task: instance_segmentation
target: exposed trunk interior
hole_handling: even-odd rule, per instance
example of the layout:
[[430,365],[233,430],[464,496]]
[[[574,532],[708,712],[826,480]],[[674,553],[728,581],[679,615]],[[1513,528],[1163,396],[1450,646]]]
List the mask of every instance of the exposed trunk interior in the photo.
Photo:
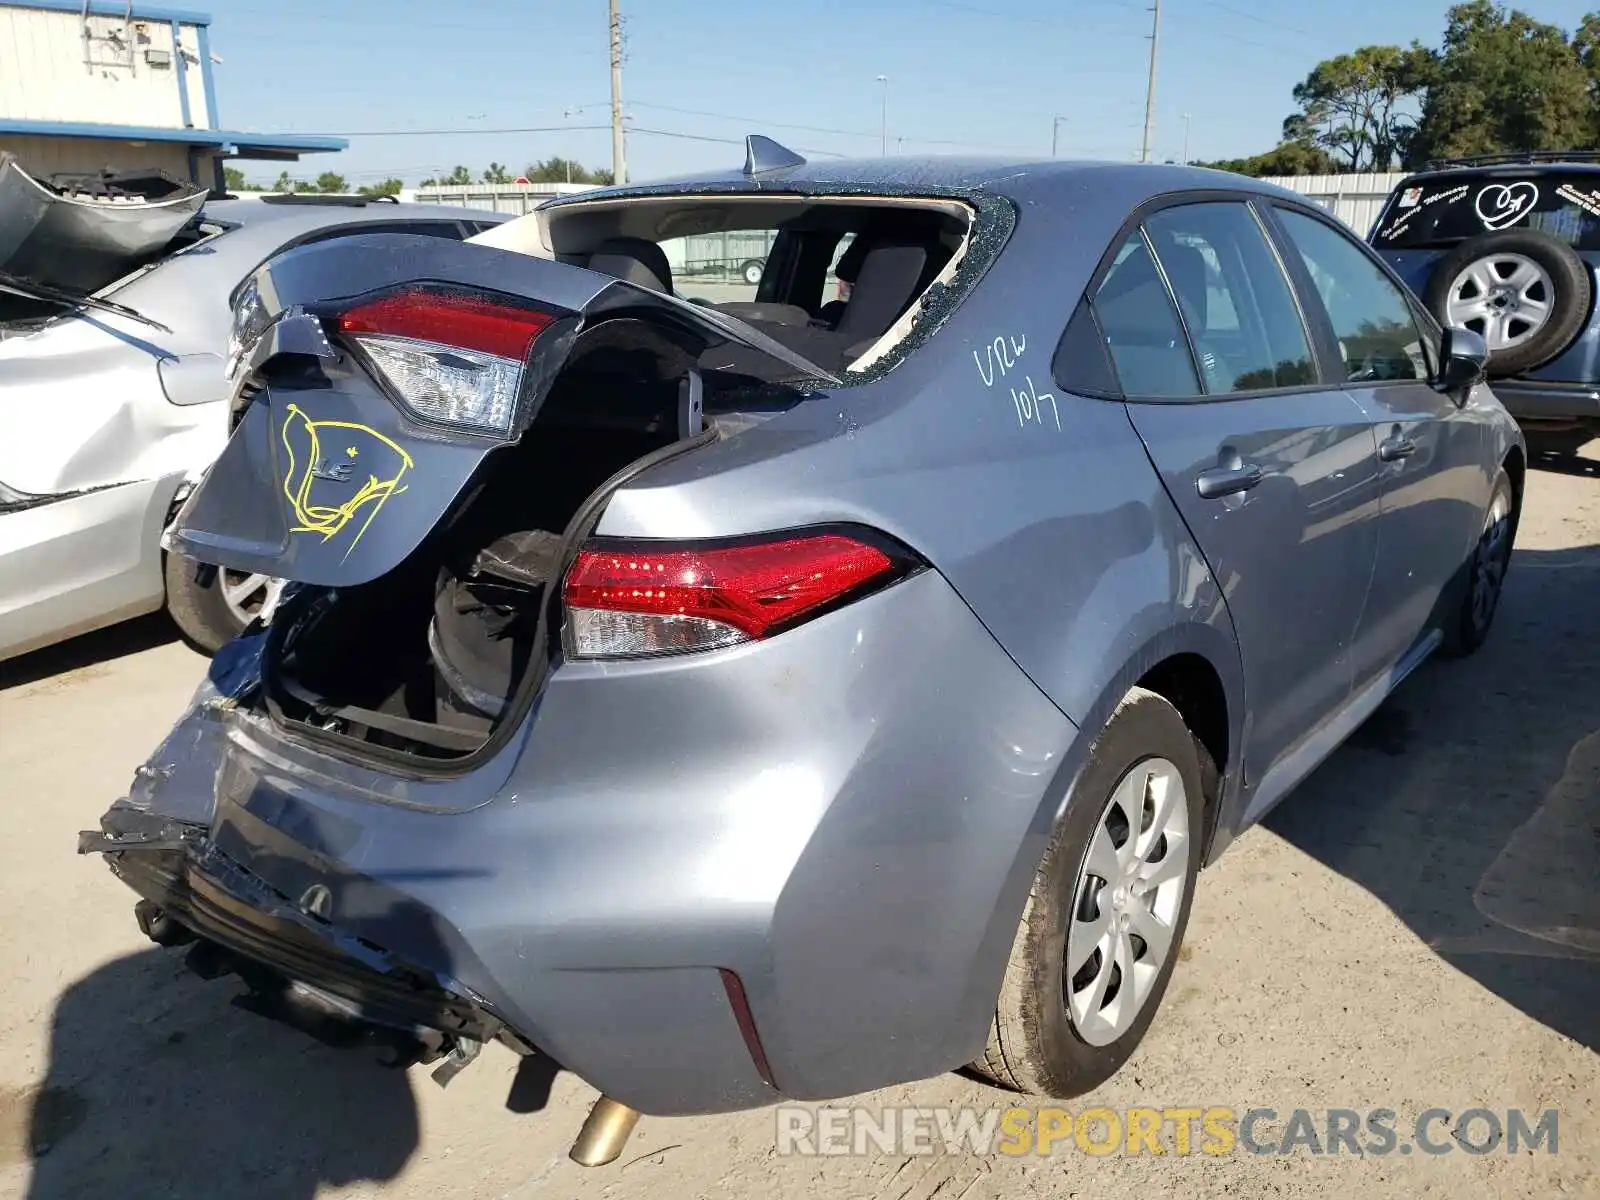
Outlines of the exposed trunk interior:
[[460,757],[481,748],[501,722],[512,717],[513,700],[530,671],[542,672],[549,661],[557,628],[541,620],[562,567],[565,529],[595,490],[625,466],[681,439],[684,413],[693,356],[648,322],[617,318],[584,334],[524,438],[487,459],[482,474],[432,536],[398,567],[370,583],[337,591],[313,589],[279,614],[267,685],[275,715],[289,725],[307,725],[361,745],[436,761]]

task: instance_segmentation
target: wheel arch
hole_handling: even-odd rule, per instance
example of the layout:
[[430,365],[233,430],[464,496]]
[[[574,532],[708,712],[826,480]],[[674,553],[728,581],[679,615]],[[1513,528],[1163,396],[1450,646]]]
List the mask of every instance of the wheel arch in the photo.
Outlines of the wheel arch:
[[[1146,638],[1099,692],[1097,699],[1075,724],[1079,730],[1044,792],[1028,836],[1022,840],[991,917],[984,950],[975,963],[969,1000],[989,1007],[997,993],[1009,950],[1037,870],[1055,826],[1070,803],[1096,737],[1131,689],[1143,686],[1172,703],[1196,737],[1217,762],[1218,774],[1206,800],[1204,864],[1225,844],[1225,815],[1237,809],[1247,725],[1242,661],[1230,620],[1219,602],[1213,622],[1194,619],[1170,625]],[[1189,714],[1195,714],[1204,731],[1196,729]]]
[[1219,673],[1207,657],[1192,651],[1183,651],[1166,658],[1146,672],[1134,685],[1159,695],[1176,709],[1192,735],[1209,756],[1211,763],[1202,762],[1203,812],[1202,835],[1205,855],[1209,855],[1221,808],[1223,779],[1228,778],[1236,744],[1231,727],[1227,690]]
[[1513,508],[1514,518],[1519,518],[1523,501],[1527,464],[1524,448],[1514,442],[1505,453],[1501,465],[1509,477],[1513,492]]

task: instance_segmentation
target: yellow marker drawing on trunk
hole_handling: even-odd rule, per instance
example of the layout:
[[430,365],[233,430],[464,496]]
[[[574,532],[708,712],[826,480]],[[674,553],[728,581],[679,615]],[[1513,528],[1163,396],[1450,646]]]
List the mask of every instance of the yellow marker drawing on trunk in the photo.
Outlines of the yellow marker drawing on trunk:
[[[325,543],[346,530],[365,508],[365,516],[344,554],[347,559],[387,501],[406,489],[400,481],[415,463],[403,447],[364,424],[341,421],[314,421],[297,405],[289,404],[280,435],[290,462],[282,486],[296,521],[290,532],[318,534]],[[324,457],[323,439],[332,447],[336,440],[343,444],[332,450],[332,462]],[[302,454],[297,452],[291,432],[303,434]],[[356,483],[363,473],[366,481]]]

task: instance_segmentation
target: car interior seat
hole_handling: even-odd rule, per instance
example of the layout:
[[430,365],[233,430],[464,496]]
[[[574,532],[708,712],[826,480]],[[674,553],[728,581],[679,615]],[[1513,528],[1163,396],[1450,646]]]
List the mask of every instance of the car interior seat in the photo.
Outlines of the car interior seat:
[[887,238],[875,242],[864,255],[848,301],[835,329],[847,348],[873,340],[886,332],[919,294],[921,282],[930,260],[929,248],[925,242]]
[[645,239],[630,237],[615,237],[605,240],[589,257],[586,264],[588,269],[613,276],[638,285],[669,294],[673,293],[672,273],[666,253],[660,246]]
[[[853,286],[859,275],[861,265],[873,241],[866,233],[857,235],[841,255],[834,269],[834,275],[841,282]],[[849,302],[846,298],[835,298],[822,305],[817,316],[817,323],[828,328],[836,328]]]

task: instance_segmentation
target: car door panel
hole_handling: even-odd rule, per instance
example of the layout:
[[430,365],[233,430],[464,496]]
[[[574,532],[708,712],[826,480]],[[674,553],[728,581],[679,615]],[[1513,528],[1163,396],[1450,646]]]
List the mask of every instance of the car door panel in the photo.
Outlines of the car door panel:
[[1147,217],[1140,242],[1122,249],[1095,298],[1096,315],[1125,395],[1127,410],[1166,489],[1202,550],[1225,597],[1239,640],[1251,717],[1242,753],[1248,787],[1335,717],[1350,697],[1354,665],[1351,653],[1376,558],[1380,494],[1374,433],[1368,415],[1341,387],[1321,383],[1310,337],[1274,247],[1251,210],[1242,202],[1173,205]]
[[1438,333],[1362,244],[1320,217],[1281,208],[1276,217],[1289,243],[1306,268],[1304,277],[1315,294],[1304,302],[1318,308],[1339,351],[1349,395],[1371,419],[1378,447],[1382,496],[1376,569],[1355,653],[1356,678],[1358,685],[1393,669],[1435,620],[1439,599],[1466,560],[1488,501],[1490,481],[1482,470],[1488,429],[1469,399],[1465,404],[1433,387],[1430,381],[1438,358]]
[[[1352,647],[1377,552],[1378,487],[1375,438],[1365,412],[1343,391],[1192,404],[1129,403],[1129,412],[1162,479],[1211,566],[1237,628],[1253,719],[1246,761],[1247,779],[1256,780],[1337,710],[1349,694],[1353,679]],[[1237,492],[1206,498],[1200,488],[1209,475],[1257,467],[1260,481]]]

